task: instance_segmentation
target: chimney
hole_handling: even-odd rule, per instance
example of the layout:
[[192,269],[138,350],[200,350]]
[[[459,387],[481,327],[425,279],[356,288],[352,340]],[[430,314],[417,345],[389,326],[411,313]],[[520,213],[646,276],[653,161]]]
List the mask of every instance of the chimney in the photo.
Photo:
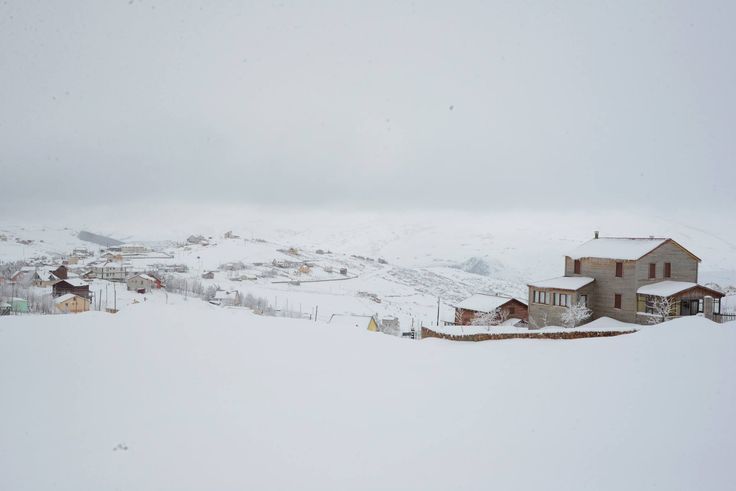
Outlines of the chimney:
[[599,231],[594,231],[594,239],[598,239],[599,237]]

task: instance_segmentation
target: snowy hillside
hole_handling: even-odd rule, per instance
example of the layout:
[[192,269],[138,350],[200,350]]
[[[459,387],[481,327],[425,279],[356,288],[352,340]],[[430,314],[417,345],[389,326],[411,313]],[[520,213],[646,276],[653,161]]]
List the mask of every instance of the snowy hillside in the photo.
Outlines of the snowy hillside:
[[619,490],[623,489],[724,490],[736,486],[729,463],[736,450],[736,430],[732,409],[736,403],[736,332],[731,325],[716,325],[695,316],[622,337],[572,341],[519,341],[456,343],[439,340],[409,341],[359,330],[342,330],[320,323],[255,316],[242,310],[227,310],[173,296],[169,305],[142,303],[114,315],[92,312],[71,316],[21,316],[0,320],[0,393],[4,394],[0,422],[0,489],[134,489],[138,490],[263,489],[514,489]]
[[[129,242],[143,243],[157,253],[130,260],[135,269],[146,270],[161,264],[185,264],[190,270],[183,278],[198,280],[203,272],[216,271],[215,278],[201,283],[266,298],[272,306],[310,313],[316,310],[324,321],[334,313],[374,314],[399,316],[403,326],[436,324],[437,300],[440,296],[441,318],[451,317],[451,305],[476,292],[493,292],[526,298],[528,282],[561,274],[564,254],[590,237],[594,229],[606,235],[672,236],[701,257],[700,281],[717,283],[723,288],[736,285],[736,231],[713,224],[716,235],[691,225],[691,221],[675,222],[651,216],[608,213],[533,214],[519,211],[477,214],[459,212],[382,214],[376,213],[290,211],[226,208],[195,209],[178,207],[158,209],[155,215],[140,221],[143,211],[96,215],[91,212],[64,228],[42,224],[18,226],[6,223],[0,229],[0,261],[45,257],[51,263],[78,246],[98,251],[98,245],[77,239],[79,230],[90,230]],[[309,262],[313,267],[303,275],[296,268],[272,269],[272,261]],[[188,244],[185,240],[193,234],[207,238],[208,245]],[[228,272],[226,263],[242,263],[242,269]],[[227,230],[239,238],[224,239]],[[105,285],[93,285],[92,290],[105,289]],[[339,275],[340,268],[347,268],[347,275]],[[245,277],[258,279],[251,281],[235,281]],[[320,283],[312,280],[345,280]],[[289,248],[298,251],[297,255],[288,254]],[[730,309],[732,300],[724,303]]]

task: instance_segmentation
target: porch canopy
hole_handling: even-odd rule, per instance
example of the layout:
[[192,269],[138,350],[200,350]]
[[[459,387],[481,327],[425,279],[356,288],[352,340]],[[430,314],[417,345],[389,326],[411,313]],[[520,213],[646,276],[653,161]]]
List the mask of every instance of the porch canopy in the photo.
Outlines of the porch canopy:
[[643,295],[662,297],[679,297],[691,293],[697,293],[701,296],[709,295],[715,298],[722,298],[724,294],[716,290],[691,282],[676,281],[670,280],[665,280],[640,287],[637,291],[638,294]]

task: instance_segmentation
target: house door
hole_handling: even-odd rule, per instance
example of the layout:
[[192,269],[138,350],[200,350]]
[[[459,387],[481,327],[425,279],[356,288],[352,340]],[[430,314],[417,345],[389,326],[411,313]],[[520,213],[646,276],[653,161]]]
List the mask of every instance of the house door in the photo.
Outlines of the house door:
[[699,301],[696,299],[692,300],[688,299],[683,299],[681,306],[681,316],[692,315],[696,315],[699,310]]

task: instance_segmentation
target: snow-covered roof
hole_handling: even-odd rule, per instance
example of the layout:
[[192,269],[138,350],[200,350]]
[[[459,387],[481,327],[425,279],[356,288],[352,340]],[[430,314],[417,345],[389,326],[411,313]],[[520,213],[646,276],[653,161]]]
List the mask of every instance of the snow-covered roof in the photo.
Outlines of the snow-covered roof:
[[713,291],[715,293],[720,293],[710,288],[691,282],[676,281],[670,280],[665,280],[640,287],[637,291],[638,294],[665,297],[672,296],[693,288],[698,287]]
[[575,291],[595,281],[594,278],[578,276],[568,277],[564,276],[531,283],[528,286],[540,288],[546,288]]
[[567,255],[573,259],[577,259],[589,257],[596,258],[603,258],[625,260],[637,260],[661,245],[671,239],[665,238],[631,238],[609,237],[603,237],[590,240],[582,244]]
[[462,309],[480,312],[491,312],[509,301],[513,300],[513,298],[494,295],[477,293],[455,305],[455,307]]
[[372,316],[368,315],[355,315],[333,314],[329,322],[330,325],[341,327],[358,328],[368,329]]
[[86,282],[78,278],[68,278],[64,280],[61,280],[75,287],[79,287],[89,285]]
[[58,277],[49,271],[36,271],[35,274],[40,280],[45,281],[54,281],[59,279]]
[[221,299],[219,300],[234,298],[237,296],[238,292],[236,291],[229,291],[219,290],[215,292],[215,299]]
[[155,282],[158,280],[147,274],[143,273],[141,274],[137,274],[133,276],[132,276],[128,279],[139,277],[145,280],[153,282]]
[[54,301],[55,304],[59,304],[67,301],[72,299],[76,297],[83,298],[71,293],[67,293],[56,298]]

